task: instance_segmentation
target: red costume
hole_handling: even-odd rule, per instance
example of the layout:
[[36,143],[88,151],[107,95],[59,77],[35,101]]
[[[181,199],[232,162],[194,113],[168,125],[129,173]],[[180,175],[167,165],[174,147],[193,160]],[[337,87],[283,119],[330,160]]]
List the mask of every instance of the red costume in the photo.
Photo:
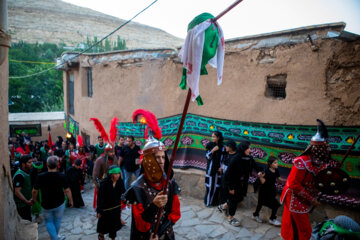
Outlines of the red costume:
[[293,166],[289,175],[281,196],[281,203],[284,203],[284,209],[281,228],[281,236],[286,240],[291,240],[295,239],[302,240],[309,240],[311,237],[312,227],[311,227],[308,214],[311,208],[313,203],[317,201],[318,191],[315,184],[316,176],[320,171],[328,167],[328,163],[330,159],[330,148],[326,140],[328,136],[325,125],[319,120],[318,133],[312,138],[309,146],[302,155],[296,158],[293,162]]
[[281,233],[283,238],[287,240],[292,239],[297,235],[299,240],[303,239],[310,240],[312,229],[309,220],[308,212],[311,210],[311,202],[317,198],[318,192],[315,187],[315,175],[320,171],[326,168],[325,164],[318,166],[314,166],[308,156],[300,156],[294,160],[292,168],[281,196],[281,203],[284,203],[284,211],[282,221],[282,229]]
[[77,158],[78,160],[78,155],[76,151],[74,150],[72,151],[70,151],[70,153],[69,162],[70,166],[74,166],[74,163]]

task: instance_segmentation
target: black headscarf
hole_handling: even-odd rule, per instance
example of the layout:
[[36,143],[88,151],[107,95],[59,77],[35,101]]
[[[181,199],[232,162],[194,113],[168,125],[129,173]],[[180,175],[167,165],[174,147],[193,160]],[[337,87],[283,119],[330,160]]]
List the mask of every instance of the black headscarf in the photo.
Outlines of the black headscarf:
[[239,154],[241,155],[239,156],[245,156],[245,150],[247,150],[249,148],[250,144],[250,142],[246,141],[244,141],[239,144],[237,149]]

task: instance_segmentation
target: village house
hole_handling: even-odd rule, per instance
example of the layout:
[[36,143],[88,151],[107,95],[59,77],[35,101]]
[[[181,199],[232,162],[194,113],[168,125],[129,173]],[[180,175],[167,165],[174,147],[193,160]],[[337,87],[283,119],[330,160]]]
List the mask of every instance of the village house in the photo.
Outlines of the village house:
[[[324,24],[227,40],[224,65],[223,83],[217,87],[216,70],[207,66],[209,74],[200,78],[200,94],[204,102],[204,106],[198,106],[195,102],[190,104],[188,115],[174,166],[185,170],[176,169],[175,173],[185,195],[202,198],[204,192],[204,169],[206,165],[203,149],[213,130],[221,130],[227,139],[233,139],[238,142],[246,138],[253,143],[253,154],[258,162],[265,163],[267,156],[274,155],[280,159],[281,174],[286,177],[291,167],[291,160],[303,151],[316,130],[316,119],[320,118],[328,125],[333,133],[330,143],[334,151],[334,158],[340,160],[360,130],[360,36],[344,31],[345,23]],[[177,130],[179,115],[182,111],[187,92],[179,88],[183,67],[178,56],[179,49],[137,49],[93,54],[64,53],[57,63],[63,63],[64,97],[66,125],[73,134],[83,136],[88,144],[95,144],[98,133],[89,118],[96,117],[103,123],[105,129],[109,129],[111,118],[116,117],[120,120],[119,135],[134,135],[139,145],[143,144],[143,133],[130,124],[133,111],[139,108],[150,110],[158,117],[165,144],[171,150]],[[343,167],[356,182],[360,179],[360,165],[355,161],[360,151],[360,144],[358,142]],[[325,199],[327,202],[345,206],[360,207],[359,191],[357,197],[347,196],[341,200]]]
[[[228,40],[226,42],[223,84],[216,87],[216,70],[208,66],[209,75],[200,77],[200,92],[205,104],[199,107],[196,103],[190,104],[189,113],[224,119],[277,124],[314,125],[316,118],[321,118],[328,126],[360,126],[360,83],[359,79],[360,73],[360,47],[359,36],[345,31],[345,23],[324,24]],[[64,84],[64,105],[67,127],[75,125],[79,131],[74,134],[81,134],[88,137],[93,145],[96,141],[97,132],[89,120],[90,117],[98,117],[108,130],[112,118],[116,116],[122,122],[129,122],[133,111],[138,108],[150,109],[159,118],[180,114],[187,94],[178,87],[182,73],[182,65],[178,57],[178,49],[138,49],[94,54],[84,54],[79,56],[75,53],[64,53],[61,58]]]

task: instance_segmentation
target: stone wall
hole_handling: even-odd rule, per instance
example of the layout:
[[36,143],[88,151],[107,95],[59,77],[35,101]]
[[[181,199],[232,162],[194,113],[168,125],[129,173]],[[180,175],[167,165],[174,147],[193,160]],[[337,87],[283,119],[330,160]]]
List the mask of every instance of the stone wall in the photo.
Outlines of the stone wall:
[[332,42],[329,47],[334,49],[332,57],[327,63],[326,70],[326,91],[325,93],[330,102],[331,110],[330,117],[335,125],[350,125],[356,122],[358,126],[360,122],[360,95],[359,91],[360,87],[360,43],[355,44],[351,43],[346,43]]
[[0,239],[13,240],[11,239],[28,240],[37,240],[37,224],[25,220],[21,220],[17,212],[13,198],[12,183],[8,152],[7,139],[9,130],[8,125],[8,94],[9,78],[8,49],[10,46],[10,35],[7,34],[7,2],[6,1],[0,1],[0,123],[0,132],[2,133],[0,136],[0,209]]

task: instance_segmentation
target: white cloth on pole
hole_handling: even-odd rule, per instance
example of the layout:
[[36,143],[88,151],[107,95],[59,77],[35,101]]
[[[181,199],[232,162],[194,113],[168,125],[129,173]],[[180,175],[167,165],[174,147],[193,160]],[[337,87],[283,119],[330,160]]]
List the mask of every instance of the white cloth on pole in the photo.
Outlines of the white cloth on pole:
[[[185,69],[187,69],[187,84],[192,92],[192,102],[200,95],[199,90],[199,82],[201,66],[202,58],[205,36],[205,32],[208,27],[212,24],[210,19],[209,19],[197,25],[187,33],[187,36],[184,44],[180,51],[179,56],[182,62]],[[219,38],[216,55],[211,59],[210,58],[209,63],[212,67],[217,68],[217,76],[218,80],[217,83],[219,86],[222,82],[223,67],[225,47],[224,42],[224,36],[221,27],[217,24],[219,32]]]

